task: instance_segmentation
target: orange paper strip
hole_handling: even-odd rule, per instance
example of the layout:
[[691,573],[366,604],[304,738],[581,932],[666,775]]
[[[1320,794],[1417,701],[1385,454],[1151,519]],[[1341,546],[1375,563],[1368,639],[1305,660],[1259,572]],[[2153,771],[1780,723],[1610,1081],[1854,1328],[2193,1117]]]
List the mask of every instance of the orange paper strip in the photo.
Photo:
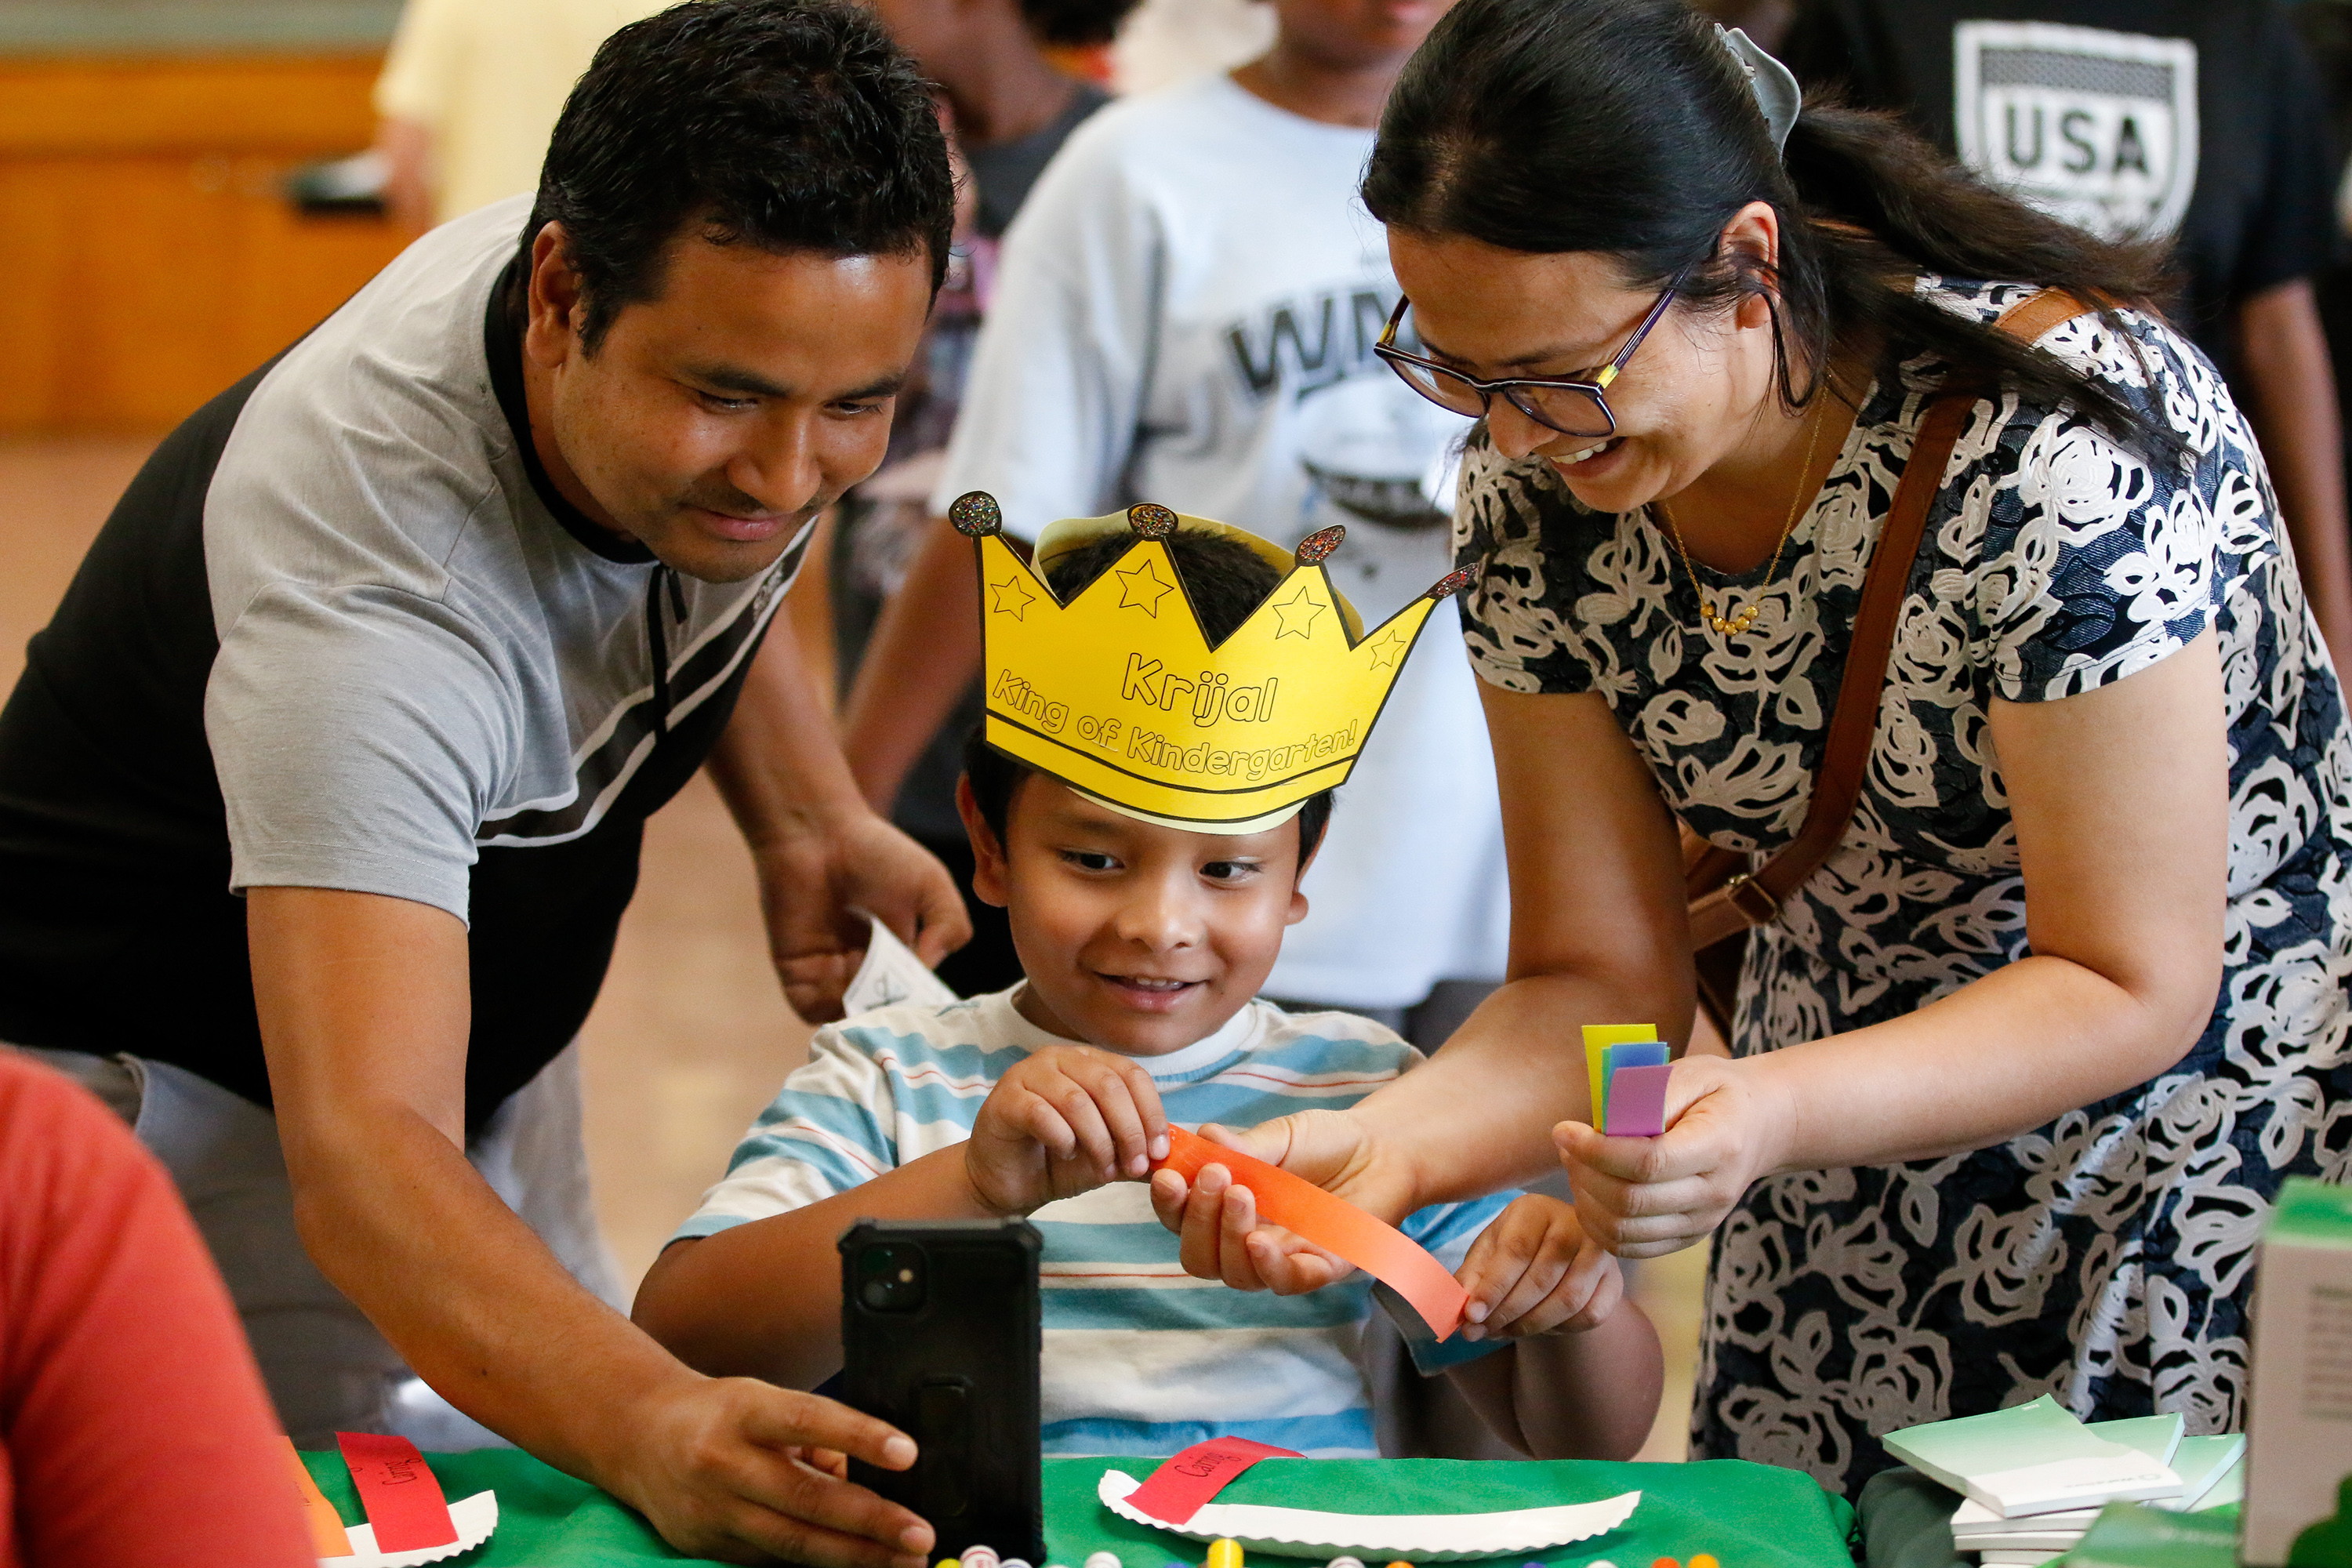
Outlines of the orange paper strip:
[[1191,1184],[1207,1164],[1223,1164],[1237,1184],[1251,1190],[1261,1219],[1287,1229],[1374,1276],[1407,1300],[1442,1342],[1460,1327],[1468,1296],[1440,1261],[1403,1234],[1363,1210],[1296,1175],[1171,1125],[1168,1130],[1171,1154],[1154,1169],[1174,1169]]
[[316,1557],[322,1559],[354,1557],[344,1525],[337,1510],[327,1500],[289,1438],[282,1437],[285,1455],[293,1471],[303,1502]]

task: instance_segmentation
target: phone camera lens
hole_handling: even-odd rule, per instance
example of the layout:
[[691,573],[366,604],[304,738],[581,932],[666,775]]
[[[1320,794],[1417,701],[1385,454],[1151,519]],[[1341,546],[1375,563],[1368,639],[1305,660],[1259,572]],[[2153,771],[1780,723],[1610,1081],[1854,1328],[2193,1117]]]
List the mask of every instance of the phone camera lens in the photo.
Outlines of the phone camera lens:
[[922,1305],[926,1292],[920,1249],[900,1242],[869,1247],[859,1254],[857,1298],[868,1310],[885,1312],[910,1312]]

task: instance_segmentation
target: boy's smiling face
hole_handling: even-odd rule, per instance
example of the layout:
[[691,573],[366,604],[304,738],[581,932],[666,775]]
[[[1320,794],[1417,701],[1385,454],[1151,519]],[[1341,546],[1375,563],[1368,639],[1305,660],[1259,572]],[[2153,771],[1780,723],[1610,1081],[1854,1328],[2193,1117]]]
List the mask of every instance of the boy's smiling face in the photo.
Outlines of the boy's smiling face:
[[1213,1033],[1255,995],[1278,955],[1284,931],[1308,912],[1299,882],[1297,819],[1262,833],[1240,836],[1191,832],[1135,820],[1095,804],[1052,778],[1031,773],[1013,792],[1003,844],[983,821],[966,782],[959,785],[958,802],[976,851],[975,892],[1008,910],[1013,941],[1028,981],[1017,1003],[1030,1021],[1061,1037],[1139,1058],[1179,1051]]

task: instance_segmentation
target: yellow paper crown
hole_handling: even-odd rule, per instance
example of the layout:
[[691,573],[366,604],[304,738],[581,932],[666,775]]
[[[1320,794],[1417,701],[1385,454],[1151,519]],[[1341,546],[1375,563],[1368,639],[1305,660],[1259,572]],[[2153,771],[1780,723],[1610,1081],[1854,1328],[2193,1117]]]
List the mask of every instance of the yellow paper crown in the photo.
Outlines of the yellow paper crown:
[[[1146,503],[1106,518],[1059,521],[1039,535],[1034,568],[1001,538],[1002,516],[994,498],[975,490],[954,502],[950,519],[975,542],[982,581],[987,742],[1006,753],[1123,811],[1195,830],[1246,833],[1276,824],[1312,795],[1344,783],[1434,604],[1468,584],[1468,573],[1454,572],[1368,634],[1321,564],[1345,536],[1337,525],[1310,535],[1293,553],[1237,528]],[[1234,537],[1286,573],[1279,584],[1225,641],[1211,647],[1164,542],[1180,525]],[[1128,550],[1065,606],[1044,579],[1055,558],[1114,531],[1131,534]]]

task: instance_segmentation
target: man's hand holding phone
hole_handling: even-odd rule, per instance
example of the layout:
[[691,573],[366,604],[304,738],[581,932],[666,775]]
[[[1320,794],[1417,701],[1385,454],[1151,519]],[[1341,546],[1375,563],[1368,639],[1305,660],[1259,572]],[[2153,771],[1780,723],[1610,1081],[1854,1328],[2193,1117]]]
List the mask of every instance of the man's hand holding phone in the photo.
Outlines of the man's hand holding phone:
[[916,1445],[903,1431],[834,1401],[746,1378],[680,1378],[636,1407],[618,1460],[604,1467],[600,1479],[650,1519],[669,1544],[692,1555],[738,1560],[751,1551],[822,1568],[922,1568],[935,1542],[935,1531],[913,1511],[847,1479],[848,1454],[884,1470],[907,1470],[917,1458]]
[[1167,1155],[1166,1118],[1150,1075],[1132,1058],[1092,1047],[1073,1046],[1037,1050],[1005,1073],[984,1102],[964,1150],[967,1175],[977,1196],[992,1211],[1008,1216],[1026,1215],[1046,1204],[1118,1181],[1147,1178],[1151,1161]]

